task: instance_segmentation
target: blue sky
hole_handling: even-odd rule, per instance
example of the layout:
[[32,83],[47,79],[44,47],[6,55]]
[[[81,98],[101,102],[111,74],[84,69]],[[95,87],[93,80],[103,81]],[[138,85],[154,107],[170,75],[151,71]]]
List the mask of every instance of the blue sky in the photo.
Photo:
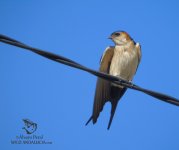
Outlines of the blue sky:
[[[0,43],[0,92],[0,116],[1,120],[0,137],[1,140],[0,149],[16,150],[27,149],[60,149],[67,150],[76,149],[80,150],[103,149],[144,150],[159,149],[166,150],[170,149],[174,150],[178,150],[179,144],[179,108],[175,106],[159,101],[142,93],[132,90],[128,90],[119,103],[110,131],[106,130],[110,113],[110,103],[106,104],[95,126],[90,123],[87,127],[85,124],[91,114],[95,89],[96,77],[89,74],[51,61],[27,51]],[[131,0],[122,1],[118,0],[112,0],[108,1],[100,0],[93,0],[85,1],[79,0],[71,1],[67,0],[53,1],[32,0],[30,1],[18,0],[14,1],[6,0],[0,0],[0,6],[1,26],[0,33],[10,36],[27,44],[59,54],[74,60],[84,65],[97,70],[99,66],[99,61],[104,49],[108,46],[114,44],[107,38],[113,31],[120,30],[125,30],[138,42],[142,45],[142,60],[137,73],[134,79],[134,83],[144,87],[165,93],[179,98],[179,79],[178,60],[179,50],[178,46],[179,24],[179,2],[175,0],[168,1],[164,0],[153,1]],[[39,135],[43,134],[45,139],[54,142],[50,145],[14,145],[9,142],[18,135],[26,133],[21,129],[24,125],[22,121],[25,117],[39,124],[35,134]]]

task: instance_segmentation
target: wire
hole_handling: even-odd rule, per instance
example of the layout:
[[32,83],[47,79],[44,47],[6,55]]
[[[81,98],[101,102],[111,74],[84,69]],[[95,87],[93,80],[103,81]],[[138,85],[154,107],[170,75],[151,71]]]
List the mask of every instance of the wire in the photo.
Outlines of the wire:
[[140,91],[155,98],[163,101],[174,105],[179,106],[179,100],[171,96],[150,90],[140,87],[136,85],[131,82],[129,82],[126,80],[124,80],[121,78],[116,77],[105,73],[96,71],[86,67],[78,63],[67,58],[56,54],[32,47],[25,44],[16,40],[1,34],[0,35],[0,42],[1,42],[18,47],[28,50],[44,57],[62,64],[78,69],[85,71],[96,76],[112,82],[119,85],[135,90]]

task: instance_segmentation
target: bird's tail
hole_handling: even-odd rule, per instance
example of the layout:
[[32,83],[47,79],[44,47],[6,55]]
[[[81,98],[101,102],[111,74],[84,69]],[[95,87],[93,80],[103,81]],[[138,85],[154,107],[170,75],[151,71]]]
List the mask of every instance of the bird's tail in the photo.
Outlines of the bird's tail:
[[88,120],[85,125],[87,126],[89,122],[93,119],[93,116],[91,116]]
[[108,128],[107,129],[109,130],[114,116],[117,105],[118,101],[115,102],[110,104],[112,104],[112,105],[110,119],[108,124]]
[[110,92],[111,101],[110,101],[112,106],[111,111],[110,119],[108,124],[108,128],[107,129],[109,130],[114,116],[118,102],[120,99],[124,94],[127,89],[125,88],[120,88],[115,86],[111,86],[111,94]]

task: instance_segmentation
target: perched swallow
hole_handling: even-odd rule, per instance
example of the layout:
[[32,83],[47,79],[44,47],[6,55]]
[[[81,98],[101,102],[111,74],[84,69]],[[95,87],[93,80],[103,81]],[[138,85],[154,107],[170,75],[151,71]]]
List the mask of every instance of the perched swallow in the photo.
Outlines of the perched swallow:
[[[135,42],[130,36],[127,32],[122,31],[118,31],[112,33],[109,38],[110,39],[114,42],[115,46],[111,46],[106,48],[101,59],[100,63],[100,67],[99,71],[102,72],[107,73],[111,75],[116,76],[128,81],[132,81],[133,77],[135,74],[141,59],[141,48],[139,43],[135,43]],[[97,121],[97,119],[100,113],[103,109],[104,104],[109,101],[112,105],[110,118],[107,129],[109,129],[111,125],[113,118],[118,102],[122,96],[123,96],[126,91],[126,88],[122,86],[118,85],[115,84],[101,78],[98,78],[96,86],[96,90],[94,99],[93,110],[92,115],[87,122],[86,125],[92,120],[94,125]]]

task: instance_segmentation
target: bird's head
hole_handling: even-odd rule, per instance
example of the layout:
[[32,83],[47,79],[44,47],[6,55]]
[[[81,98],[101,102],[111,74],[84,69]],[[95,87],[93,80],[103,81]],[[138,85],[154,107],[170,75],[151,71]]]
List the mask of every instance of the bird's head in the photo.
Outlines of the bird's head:
[[117,32],[113,32],[110,36],[109,39],[110,39],[117,45],[125,45],[129,43],[127,42],[130,42],[132,40],[128,33],[124,31],[115,31]]

